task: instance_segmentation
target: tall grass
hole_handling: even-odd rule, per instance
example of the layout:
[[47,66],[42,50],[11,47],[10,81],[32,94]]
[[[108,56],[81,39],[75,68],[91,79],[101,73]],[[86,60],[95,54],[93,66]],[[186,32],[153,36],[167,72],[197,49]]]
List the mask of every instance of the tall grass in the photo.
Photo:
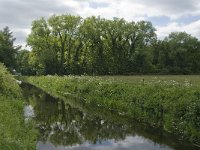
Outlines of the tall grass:
[[19,86],[17,84],[14,78],[13,78],[2,64],[0,64],[0,149],[5,150],[34,150],[36,146],[35,140],[36,138],[36,132],[34,129],[32,121],[25,123],[23,115],[23,110],[24,104],[22,98],[21,90]]
[[147,123],[153,126],[159,127],[166,131],[179,135],[179,137],[188,139],[188,140],[198,144],[200,144],[200,86],[192,85],[191,81],[187,79],[178,81],[172,79],[168,80],[162,80],[155,78],[154,80],[150,80],[139,78],[134,81],[127,82],[127,80],[122,78],[118,79],[110,77],[102,77],[68,76],[64,77],[54,76],[42,76],[40,77],[29,77],[26,79],[28,82],[33,84],[54,95],[58,95],[65,96],[70,95],[75,96],[82,97],[88,105],[95,106],[103,107],[108,109],[120,115],[126,115],[131,116],[138,121]]

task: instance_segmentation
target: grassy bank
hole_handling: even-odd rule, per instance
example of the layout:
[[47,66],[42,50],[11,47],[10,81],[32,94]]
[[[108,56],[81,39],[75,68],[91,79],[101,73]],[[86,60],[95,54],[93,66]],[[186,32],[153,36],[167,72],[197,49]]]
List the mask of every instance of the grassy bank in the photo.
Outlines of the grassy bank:
[[[112,110],[112,111],[121,115],[127,115],[131,116],[137,120],[143,122],[145,122],[153,126],[161,127],[166,131],[179,135],[181,138],[185,138],[197,144],[200,144],[200,87],[197,85],[193,85],[191,79],[183,77],[177,78],[180,80],[172,80],[171,77],[167,79],[162,79],[155,77],[127,77],[131,80],[127,80],[126,77],[89,77],[79,77],[69,76],[65,77],[51,76],[42,76],[40,77],[29,77],[25,79],[30,83],[31,83],[56,96],[66,96],[71,95],[81,97],[90,105],[103,107]],[[199,78],[191,78],[194,80],[200,80]]]
[[24,104],[22,99],[21,90],[19,86],[17,84],[14,78],[13,78],[2,64],[0,64],[0,149],[5,150],[34,150],[36,145],[35,146],[36,133],[33,127],[33,124],[30,122],[25,123],[23,115],[23,110]]

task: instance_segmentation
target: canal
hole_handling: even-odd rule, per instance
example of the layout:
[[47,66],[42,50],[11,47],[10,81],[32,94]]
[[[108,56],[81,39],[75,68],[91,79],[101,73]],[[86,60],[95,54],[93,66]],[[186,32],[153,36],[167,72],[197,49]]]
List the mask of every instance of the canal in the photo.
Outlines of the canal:
[[129,117],[117,114],[111,111],[105,110],[102,108],[89,106],[77,98],[66,98],[63,100],[55,98],[38,88],[26,83],[21,84],[26,101],[26,105],[24,109],[24,115],[26,120],[33,120],[37,129],[39,132],[36,148],[38,150],[197,150],[198,148],[191,144],[181,140],[171,134],[162,131],[162,130],[138,123]]

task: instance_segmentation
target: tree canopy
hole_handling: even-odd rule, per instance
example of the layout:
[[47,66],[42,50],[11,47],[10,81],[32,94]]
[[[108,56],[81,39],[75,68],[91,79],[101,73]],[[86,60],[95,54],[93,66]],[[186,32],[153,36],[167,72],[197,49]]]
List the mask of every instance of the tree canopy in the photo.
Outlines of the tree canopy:
[[31,47],[31,51],[20,50],[13,46],[14,38],[8,28],[3,29],[0,33],[0,61],[5,63],[9,67],[14,67],[18,68],[18,71],[26,75],[36,75],[57,74],[61,75],[74,74],[78,75],[82,74],[97,75],[135,74],[196,74],[200,73],[200,41],[196,38],[185,32],[174,32],[167,36],[165,39],[161,40],[157,38],[156,31],[151,22],[147,21],[129,22],[123,19],[118,18],[108,19],[93,16],[84,19],[79,16],[64,14],[62,15],[53,15],[46,19],[42,18],[33,21],[31,31],[27,38],[27,44]]
[[83,20],[80,16],[64,15],[54,15],[46,20],[43,18],[33,21],[31,34],[27,37],[27,42],[32,48],[32,52],[36,58],[38,63],[38,67],[40,66],[44,74],[50,74],[54,73],[63,74],[116,74],[133,73],[135,72],[142,73],[146,72],[145,68],[152,67],[149,58],[150,52],[152,45],[157,39],[155,32],[155,29],[150,22],[144,21],[136,22],[128,22],[123,19],[115,18],[111,20],[99,17],[89,17]]

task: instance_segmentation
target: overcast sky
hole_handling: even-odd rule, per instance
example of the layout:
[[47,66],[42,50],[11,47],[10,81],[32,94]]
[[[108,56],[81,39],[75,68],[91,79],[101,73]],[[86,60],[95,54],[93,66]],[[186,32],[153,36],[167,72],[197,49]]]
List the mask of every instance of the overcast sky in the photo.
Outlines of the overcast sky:
[[30,31],[32,21],[41,17],[47,17],[53,14],[59,14],[68,13],[78,15],[82,17],[86,17],[94,15],[103,17],[111,19],[114,17],[124,18],[129,21],[147,20],[152,22],[155,27],[156,27],[158,36],[160,38],[167,36],[170,32],[175,31],[185,31],[200,39],[200,0],[0,0],[0,29],[6,26],[9,26],[14,35],[17,39],[15,44],[20,44],[25,45],[27,36]]

